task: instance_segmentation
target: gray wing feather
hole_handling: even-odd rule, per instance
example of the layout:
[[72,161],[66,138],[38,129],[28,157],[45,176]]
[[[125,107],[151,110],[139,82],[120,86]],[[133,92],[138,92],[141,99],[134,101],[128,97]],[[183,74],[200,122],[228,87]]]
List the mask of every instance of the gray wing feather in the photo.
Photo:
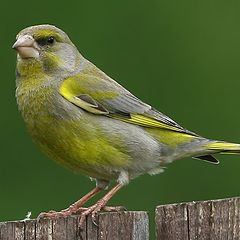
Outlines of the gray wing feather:
[[185,131],[185,129],[183,128],[169,117],[153,108],[139,99],[107,75],[90,62],[86,60],[87,68],[82,73],[90,75],[89,76],[90,81],[84,83],[89,90],[94,86],[94,91],[104,92],[111,91],[121,94],[113,99],[104,99],[99,103],[111,113],[115,112],[119,114],[120,112],[127,114],[135,113],[144,115],[155,119],[166,124],[173,126]]

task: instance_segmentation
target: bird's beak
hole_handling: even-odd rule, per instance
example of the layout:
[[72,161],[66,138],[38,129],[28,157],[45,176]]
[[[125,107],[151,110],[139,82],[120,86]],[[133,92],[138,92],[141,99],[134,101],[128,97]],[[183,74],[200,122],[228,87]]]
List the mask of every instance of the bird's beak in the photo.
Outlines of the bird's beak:
[[39,49],[36,42],[32,36],[28,35],[22,35],[24,36],[19,36],[16,41],[12,47],[13,49],[17,50],[18,53],[20,57],[24,59],[29,58],[38,58],[39,56]]

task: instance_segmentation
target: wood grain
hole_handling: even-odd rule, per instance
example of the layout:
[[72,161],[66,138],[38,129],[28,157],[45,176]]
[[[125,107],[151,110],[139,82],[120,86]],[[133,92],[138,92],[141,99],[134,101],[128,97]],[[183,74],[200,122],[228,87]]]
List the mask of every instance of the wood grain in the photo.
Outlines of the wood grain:
[[100,213],[97,217],[97,225],[93,224],[91,217],[88,217],[82,230],[79,227],[79,216],[72,216],[65,218],[30,220],[22,221],[4,222],[0,223],[0,240],[122,240],[149,240],[149,225],[148,214],[144,212],[131,211],[133,212],[120,212]]
[[163,205],[156,207],[156,239],[161,240],[171,240],[175,239],[182,240],[240,240],[240,198],[232,198],[228,199],[216,200],[197,202],[183,203],[177,204]]

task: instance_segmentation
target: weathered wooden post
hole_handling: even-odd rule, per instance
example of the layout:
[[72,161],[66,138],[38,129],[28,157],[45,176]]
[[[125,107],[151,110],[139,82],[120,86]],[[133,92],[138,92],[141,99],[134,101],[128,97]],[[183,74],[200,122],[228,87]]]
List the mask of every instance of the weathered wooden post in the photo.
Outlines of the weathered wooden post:
[[[72,216],[65,218],[47,219],[7,222],[0,223],[0,240],[149,240],[149,221],[147,212],[137,211],[132,211],[128,212],[116,212],[100,213],[97,218],[97,225],[96,227],[89,216],[81,232],[78,226],[79,220],[79,216]],[[163,205],[156,207],[156,240],[240,240],[240,197],[226,199],[174,204]]]
[[97,221],[98,226],[95,226],[90,217],[87,220],[83,230],[80,231],[78,227],[79,217],[75,216],[71,216],[66,218],[59,218],[51,220],[47,219],[21,221],[9,222],[4,222],[0,223],[0,240],[101,240],[149,240],[149,222],[147,213],[139,211],[133,211],[129,212],[121,212],[99,213]]
[[196,202],[174,204],[158,206],[156,209],[156,239],[159,240],[240,240],[240,198],[231,198],[227,199]]

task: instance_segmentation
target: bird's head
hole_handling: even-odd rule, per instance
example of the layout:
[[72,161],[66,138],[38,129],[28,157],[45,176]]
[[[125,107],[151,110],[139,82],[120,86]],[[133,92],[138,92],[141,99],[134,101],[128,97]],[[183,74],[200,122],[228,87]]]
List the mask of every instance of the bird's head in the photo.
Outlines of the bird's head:
[[[50,25],[39,25],[26,28],[19,32],[16,38],[16,41],[13,46],[14,49],[17,50],[18,55],[17,59],[17,63],[21,69],[17,69],[21,75],[21,71],[36,71],[38,70],[43,71],[48,74],[56,70],[61,70],[70,72],[74,71],[78,63],[81,56],[76,48],[69,38],[66,33],[54,26]],[[25,72],[25,74],[31,74],[31,72]]]

